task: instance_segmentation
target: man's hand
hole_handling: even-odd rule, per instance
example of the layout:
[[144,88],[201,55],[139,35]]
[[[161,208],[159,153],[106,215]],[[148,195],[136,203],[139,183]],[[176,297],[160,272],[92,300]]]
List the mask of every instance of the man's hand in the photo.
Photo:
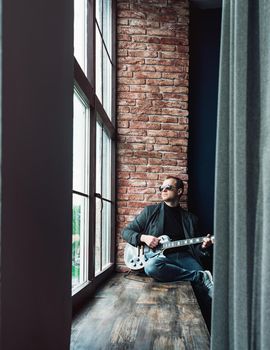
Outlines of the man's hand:
[[202,244],[202,248],[205,249],[209,248],[213,243],[212,239],[211,241],[211,236],[209,233],[204,239]]
[[141,235],[141,239],[140,237],[141,242],[145,243],[146,245],[153,249],[154,248],[159,244],[159,240],[161,239],[151,235],[143,235],[145,234]]

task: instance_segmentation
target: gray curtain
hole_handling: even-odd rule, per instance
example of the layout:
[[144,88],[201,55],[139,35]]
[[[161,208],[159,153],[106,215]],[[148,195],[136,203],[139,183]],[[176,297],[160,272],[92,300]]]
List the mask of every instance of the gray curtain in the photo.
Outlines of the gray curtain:
[[214,270],[215,290],[213,302],[211,347],[215,350],[227,350],[270,349],[270,0],[223,0],[219,93],[216,162],[215,208],[215,233],[216,241],[214,259]]

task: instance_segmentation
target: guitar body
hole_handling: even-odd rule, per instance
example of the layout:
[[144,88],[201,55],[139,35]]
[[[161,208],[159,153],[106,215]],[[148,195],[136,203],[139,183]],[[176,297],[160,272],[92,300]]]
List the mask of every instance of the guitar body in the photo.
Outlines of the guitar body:
[[[135,247],[127,243],[125,247],[124,254],[124,261],[127,267],[128,267],[132,270],[138,270],[143,269],[147,261],[151,258],[157,255],[163,254],[164,251],[168,249],[184,246],[196,244],[203,242],[205,237],[197,237],[176,241],[171,241],[168,235],[163,235],[158,238],[160,239],[159,244],[154,250],[145,245]],[[214,236],[212,236],[211,239],[214,240]]]
[[124,254],[124,261],[127,267],[128,267],[133,270],[138,270],[143,269],[148,259],[152,257],[162,253],[164,250],[162,247],[162,243],[169,242],[170,238],[165,235],[159,236],[160,240],[160,244],[153,250],[148,247],[149,246],[144,245],[136,247],[133,246],[127,243],[125,247]]

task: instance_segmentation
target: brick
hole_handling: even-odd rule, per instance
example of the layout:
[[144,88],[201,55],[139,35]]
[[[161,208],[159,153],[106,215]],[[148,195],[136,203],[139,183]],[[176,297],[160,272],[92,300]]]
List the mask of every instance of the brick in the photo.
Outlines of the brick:
[[159,93],[147,93],[146,96],[147,99],[162,99],[163,97],[163,95]]
[[124,64],[143,64],[145,63],[144,59],[139,57],[140,58],[128,57],[119,57],[118,59],[117,57],[117,62]]
[[175,22],[177,21],[177,17],[176,13],[175,15],[169,15],[153,14],[149,14],[148,17],[149,20],[157,21],[162,22]]
[[[155,139],[154,137],[144,136],[140,136],[134,137],[130,135],[129,134],[126,138],[126,142],[137,143],[155,143]],[[136,129],[136,131],[141,131],[138,129]]]
[[167,108],[177,108],[186,109],[183,107],[186,107],[186,104],[180,101],[167,101],[161,100],[163,101],[154,101],[153,103],[154,107]]
[[174,86],[188,86],[189,84],[188,80],[186,79],[174,79]]
[[147,71],[155,72],[156,70],[154,66],[146,65],[140,65],[135,64],[127,66],[128,71],[136,72],[136,71],[140,72]]
[[117,21],[117,26],[122,25],[128,25],[129,24],[129,20],[124,18],[118,18]]
[[186,130],[186,126],[182,124],[162,124],[161,127],[164,130],[177,130],[182,131]]
[[[168,130],[157,130],[159,131],[153,130],[147,130],[147,136],[151,136],[155,137],[153,136],[166,137],[178,137],[178,132],[174,131],[171,131],[170,129]],[[162,128],[164,128],[164,125],[161,125]]]
[[119,97],[119,93],[118,96],[117,101],[117,105],[124,106],[129,105],[127,106],[134,105],[135,105],[136,101],[135,103],[135,100],[129,99],[123,99]]
[[160,24],[158,21],[152,21],[141,19],[130,19],[129,21],[129,25],[134,26],[139,26],[145,28],[149,28],[147,27],[154,28],[159,28]]
[[132,40],[132,36],[131,35],[123,34],[118,34],[117,37],[118,40],[121,41],[119,40],[124,41],[130,41]]
[[147,202],[133,202],[129,201],[128,204],[129,207],[138,208],[140,208],[142,211],[145,206],[151,204]]
[[151,153],[150,155],[148,151],[134,151],[134,156],[139,157],[144,157],[148,159],[149,157],[154,158],[162,158],[161,153],[157,152],[151,152]]
[[153,58],[158,57],[158,53],[154,51],[140,50],[129,50],[128,52],[128,56],[133,57],[138,57],[149,58]]
[[118,134],[122,135],[137,136],[141,136],[145,135],[146,137],[146,130],[142,129],[137,129],[139,128],[131,130],[130,128],[126,129],[127,128],[118,128],[117,133],[118,131]]
[[178,116],[182,115],[181,112],[182,114],[183,110],[179,108],[164,108],[162,109],[164,114],[166,114]]
[[[154,66],[156,71],[163,72],[177,72],[181,73],[182,72],[186,72],[188,71],[188,67],[184,65],[180,66],[171,65],[167,65],[165,66],[161,64],[161,62],[158,63],[160,64],[157,64]],[[165,61],[169,63],[169,60],[167,60]]]
[[126,106],[118,106],[117,110],[118,114],[118,118],[119,116],[119,114],[124,113],[128,113],[130,111],[130,107]]
[[[120,78],[122,77],[118,78],[117,80],[119,84],[136,85],[140,85],[145,84],[145,79],[136,79],[132,77],[133,78]],[[122,96],[121,94],[121,98],[123,98]],[[130,94],[129,96],[131,96]]]
[[155,36],[164,37],[164,36],[173,37],[176,35],[176,31],[172,29],[173,30],[167,29],[150,28],[148,28],[147,31],[147,35],[151,36]]
[[140,165],[147,164],[147,160],[146,158],[130,157],[127,156],[123,157],[125,156],[121,157],[123,156],[118,156],[118,162],[121,163],[125,164]]
[[151,85],[164,86],[164,85],[166,86],[175,85],[174,82],[174,80],[170,79],[161,79],[157,80],[153,79],[146,79],[146,84]]
[[117,84],[117,91],[120,92],[129,92],[130,90],[130,86],[128,85],[123,85]]
[[118,181],[118,185],[120,186],[124,186],[131,187],[129,186],[140,187],[146,187],[147,184],[146,181],[141,181],[136,179],[136,180],[129,179],[127,180],[123,179],[119,179]]
[[145,18],[146,16],[146,14],[142,12],[138,11],[134,11],[134,10],[131,11],[119,9],[119,11],[117,11],[117,15],[118,17],[129,18]]
[[164,166],[163,168],[163,172],[177,172],[183,174],[185,174],[187,172],[187,168],[186,167],[182,167],[172,166],[174,167],[168,166]]
[[118,11],[121,10],[125,10],[130,9],[130,4],[128,3],[123,3],[118,1],[117,3],[117,7]]
[[174,100],[174,99],[178,100],[182,102],[188,101],[188,95],[184,94],[168,93],[163,93],[163,97],[165,101],[166,99],[170,100]]
[[161,78],[161,73],[159,72],[136,72],[133,74],[135,78],[142,79],[156,79]]
[[179,147],[178,146],[166,145],[161,145],[155,144],[154,147],[155,150],[160,151],[170,151],[168,152],[178,151],[179,149]]
[[118,208],[117,211],[120,215],[125,215],[129,214],[134,215],[139,211],[137,209],[125,208]]
[[162,86],[161,88],[160,86],[160,92],[165,93],[188,93],[188,91],[189,91],[187,87],[166,87]]
[[160,166],[142,166],[138,165],[137,167],[136,165],[136,171],[148,172],[152,172],[157,173],[162,172],[162,167]]
[[150,37],[146,35],[133,35],[132,37],[132,41],[135,42],[151,43],[152,42],[159,43],[160,41],[160,39],[158,38]]
[[162,78],[173,79],[178,79],[180,74],[181,73],[175,72],[172,73],[168,72],[164,72],[166,73],[162,73]]
[[118,164],[118,171],[134,172],[136,168],[135,167],[134,165]]
[[154,93],[158,93],[160,88],[158,87],[160,86],[156,86],[140,85],[132,85],[128,88],[130,88],[130,92],[139,92]]
[[170,58],[177,59],[181,58],[181,54],[180,56],[179,52],[171,52],[167,53],[163,52],[161,54],[161,58],[168,59],[172,59]]
[[176,117],[161,115],[163,116],[156,115],[158,116],[149,116],[149,121],[164,123],[176,123],[178,122],[178,118]]
[[129,176],[129,172],[124,172],[118,171],[117,174],[118,178],[121,179],[127,179],[131,176]]
[[144,197],[144,200],[153,202],[157,202],[157,203],[161,201],[161,195],[159,194],[153,194],[149,195],[145,195]]
[[[129,187],[127,190],[128,193],[136,193],[147,194],[151,194],[155,193],[155,189],[150,187]],[[157,176],[159,175],[153,174]]]
[[138,201],[142,201],[144,199],[144,195],[142,194],[132,194],[126,193],[128,194],[124,194],[118,195],[118,199],[120,200],[124,200],[131,201],[129,200]]
[[154,147],[153,144],[146,144],[145,149],[148,151],[153,151]]
[[148,107],[152,107],[152,101],[146,100],[136,100],[136,106],[144,108]]
[[187,159],[187,154],[183,152],[179,152],[181,151],[177,152],[172,152],[162,153],[162,157],[163,159],[172,160],[177,159],[175,160],[183,159]]
[[129,149],[122,149],[124,148],[120,149],[118,147],[117,151],[117,155],[120,157],[121,156],[131,156],[129,157],[133,156],[133,151]]
[[136,172],[134,173],[130,173],[130,178],[135,179],[157,179],[158,177],[158,175],[157,174],[149,173]]
[[117,80],[119,81],[120,76],[121,78],[124,77],[132,78],[133,75],[132,72],[126,71],[121,71],[117,73]]
[[149,50],[160,51],[165,51],[172,52],[176,51],[176,46],[174,45],[164,45],[152,43],[148,43],[147,45],[147,49]]
[[[142,107],[138,106],[139,107],[132,107],[131,109],[131,113],[133,113],[133,115],[141,115],[146,116],[144,115],[150,113],[150,112],[152,108],[151,106]],[[149,118],[147,115],[146,117],[149,119]]]
[[[138,121],[142,121],[146,122],[149,121],[149,117],[147,116],[135,114],[129,113],[119,113],[118,116],[118,120],[129,120]],[[132,109],[133,112],[132,106],[130,109]]]
[[131,42],[131,43],[124,41],[119,41],[118,44],[118,49],[130,49],[128,50],[134,49],[138,49],[143,50],[147,49],[147,44],[145,43],[135,43]]
[[149,130],[156,130],[161,128],[161,125],[158,123],[151,123],[143,124],[139,122],[132,122],[131,120],[130,124],[130,128],[139,129],[143,129],[147,128]]

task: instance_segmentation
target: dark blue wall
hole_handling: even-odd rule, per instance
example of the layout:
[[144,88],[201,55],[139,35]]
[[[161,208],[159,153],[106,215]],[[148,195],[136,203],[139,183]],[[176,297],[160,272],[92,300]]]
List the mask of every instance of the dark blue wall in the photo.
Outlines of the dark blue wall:
[[202,233],[213,233],[214,188],[215,156],[216,134],[218,84],[219,62],[220,31],[221,23],[221,9],[209,10],[191,9],[190,38],[190,92],[189,99],[190,103],[189,107],[190,115],[190,130],[188,162],[189,184],[189,210],[199,217],[200,227]]

